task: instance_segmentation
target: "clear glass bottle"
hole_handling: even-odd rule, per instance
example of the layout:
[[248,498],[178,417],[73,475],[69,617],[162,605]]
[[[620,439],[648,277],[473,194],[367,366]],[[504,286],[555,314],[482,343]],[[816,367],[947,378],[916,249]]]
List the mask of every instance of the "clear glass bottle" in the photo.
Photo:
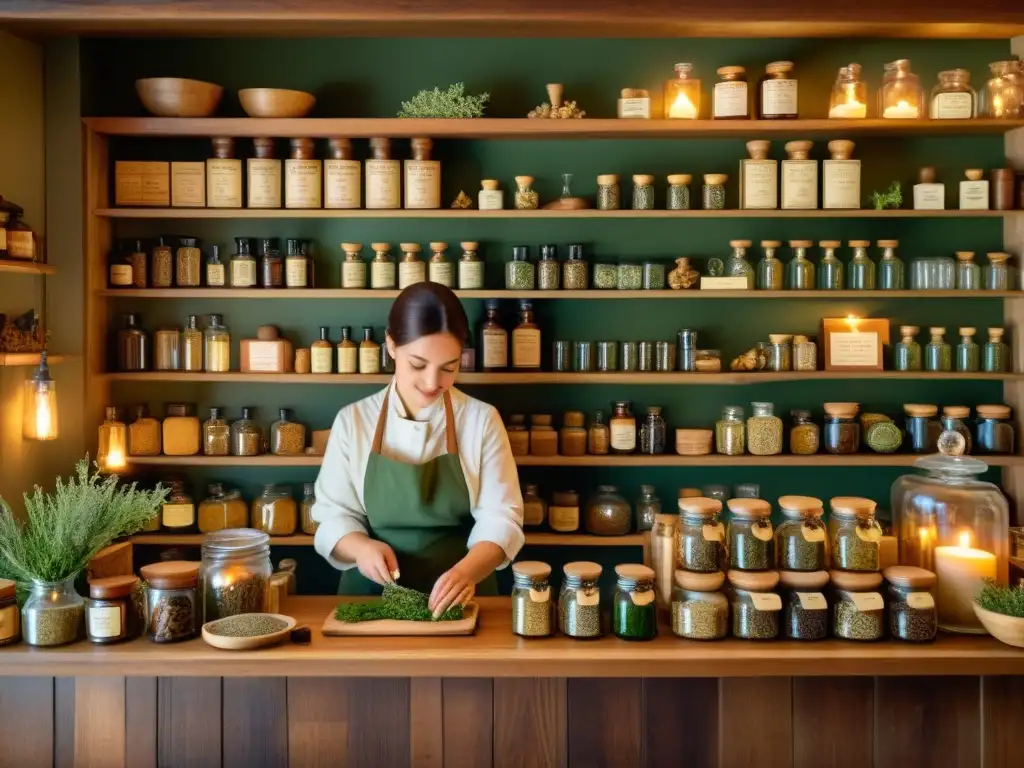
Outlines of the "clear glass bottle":
[[140,574],[145,581],[146,623],[148,638],[155,643],[173,643],[197,638],[200,632],[202,614],[198,586],[199,564],[182,561],[170,561],[150,564],[139,569]]
[[680,570],[674,573],[675,586],[672,592],[671,607],[671,625],[673,633],[677,636],[692,640],[717,640],[725,637],[729,628],[729,606],[727,597],[720,591],[726,576],[719,571],[712,573],[696,573]]
[[241,408],[242,417],[231,424],[231,456],[255,456],[266,452],[266,439],[262,427],[253,420],[254,408],[250,407]]
[[341,243],[341,248],[345,255],[341,267],[341,288],[346,289],[367,289],[367,265],[362,256],[362,243]]
[[203,437],[203,454],[207,456],[225,456],[230,455],[230,427],[227,421],[222,416],[223,410],[218,407],[211,407],[209,419],[203,423],[202,429]]
[[479,243],[469,241],[460,243],[463,251],[458,264],[458,287],[462,290],[480,290],[484,288],[484,263],[478,256]]
[[795,371],[805,372],[817,370],[817,346],[814,340],[804,335],[794,335],[792,338],[792,369]]
[[515,195],[515,206],[517,210],[533,210],[538,208],[539,202],[539,197],[537,192],[532,189],[532,185],[535,179],[531,176],[516,176],[515,181],[517,185],[517,189]]
[[391,247],[389,243],[372,243],[371,247],[375,254],[370,266],[370,289],[394,290],[397,286],[397,272],[395,262],[390,253]]
[[532,290],[536,289],[535,280],[535,265],[529,261],[528,246],[513,246],[512,253],[512,259],[505,264],[505,289],[510,290]]
[[873,641],[881,639],[885,632],[885,611],[884,598],[878,590],[883,580],[881,573],[853,573],[842,571],[833,571],[830,575],[835,599],[832,608],[832,629],[835,636],[842,639],[860,641]]
[[1011,357],[1011,352],[1009,347],[1003,340],[1005,329],[998,327],[989,327],[988,332],[988,340],[984,346],[982,357],[982,368],[985,373],[1004,373],[1012,370]]
[[124,327],[118,331],[117,340],[117,367],[119,372],[139,372],[148,370],[150,365],[150,339],[148,334],[140,327],[141,323],[140,315],[133,313],[124,315]]
[[202,623],[245,613],[258,613],[267,610],[269,582],[273,570],[270,560],[269,536],[263,532],[247,529],[233,529],[207,534],[201,548],[200,586],[203,602]]
[[798,82],[793,73],[794,65],[789,61],[779,61],[766,64],[766,75],[759,81],[758,119],[796,119],[798,115]]
[[987,253],[988,265],[985,270],[985,289],[993,291],[1004,291],[1011,290],[1015,287],[1011,278],[1008,262],[1009,254],[1000,252]]
[[122,470],[126,467],[127,445],[127,427],[121,419],[119,409],[114,406],[105,406],[105,418],[98,431],[98,441],[97,464],[100,471],[106,473],[114,473]]
[[1024,117],[1024,68],[1019,60],[1014,60],[995,62],[989,64],[991,77],[987,80],[983,97],[985,117],[1000,119],[1012,119]]
[[252,503],[250,523],[251,528],[261,531],[271,536],[289,536],[294,534],[298,525],[298,507],[292,495],[290,487],[267,484],[259,497],[255,498]]
[[931,338],[924,351],[924,370],[932,372],[948,372],[952,370],[952,347],[943,339],[947,329],[943,327],[931,327],[929,331]]
[[813,246],[813,241],[803,240],[789,241],[789,246],[794,249],[794,258],[787,264],[786,275],[786,288],[792,290],[813,290],[815,286],[815,264],[807,258],[807,249]]
[[753,415],[747,419],[746,428],[747,436],[746,440],[748,452],[754,455],[768,456],[780,454],[782,450],[782,441],[783,427],[781,419],[774,415],[774,404],[767,402],[754,402],[752,404]]
[[920,344],[916,341],[916,337],[920,330],[918,326],[908,326],[900,326],[900,340],[894,347],[893,357],[894,361],[894,370],[899,371],[920,371],[922,367],[922,352]]
[[887,567],[883,573],[886,583],[886,596],[889,633],[893,638],[911,642],[929,642],[935,638],[938,626],[936,605],[933,592],[937,581],[934,572],[913,566],[898,565]]
[[903,261],[897,256],[895,250],[898,246],[898,240],[878,240],[876,246],[883,249],[883,254],[878,266],[878,286],[880,290],[903,290],[905,286],[905,269]]
[[835,256],[835,249],[841,246],[841,241],[828,240],[818,243],[823,250],[824,254],[818,269],[818,290],[842,290],[844,286],[843,263]]
[[781,612],[782,636],[787,639],[807,641],[820,640],[828,636],[829,605],[823,590],[829,580],[829,574],[826,570],[810,571],[789,571],[783,570],[779,572],[780,582],[780,595],[783,607]]
[[549,581],[551,567],[545,563],[537,561],[518,561],[512,565],[513,579],[512,599],[512,632],[521,637],[546,637],[552,634],[552,610],[551,589]]
[[644,261],[642,266],[643,270],[643,277],[642,286],[644,290],[664,290],[666,283],[665,277],[666,272],[664,263],[655,261]]
[[654,176],[646,174],[637,174],[632,177],[633,182],[632,201],[631,206],[633,210],[653,210],[655,201],[654,184]]
[[696,120],[700,117],[701,95],[701,80],[692,76],[693,65],[689,63],[677,63],[674,67],[674,75],[665,82],[664,89],[664,119],[687,119]]
[[724,277],[742,277],[746,279],[748,290],[753,290],[755,286],[755,271],[753,267],[746,259],[746,250],[751,247],[751,240],[732,240],[729,245],[733,249],[729,258],[724,263]]
[[692,174],[671,174],[667,177],[668,185],[666,210],[688,210],[690,207],[690,190],[689,186],[692,181]]
[[1015,439],[1015,430],[1011,419],[1011,410],[1008,406],[994,404],[992,405],[978,405],[976,409],[978,420],[976,428],[975,452],[979,454],[1004,454],[1009,455],[1014,453]]
[[657,634],[657,609],[654,582],[655,573],[650,567],[638,564],[620,564],[615,567],[617,581],[612,604],[611,625],[613,633],[619,638],[630,641],[646,641],[654,639]]
[[792,346],[793,336],[786,334],[769,334],[769,345],[766,369],[775,372],[784,372],[793,370],[792,359]]
[[781,245],[781,241],[771,240],[762,240],[761,245],[764,250],[764,257],[758,262],[757,275],[757,288],[763,290],[782,290],[784,285],[784,265],[776,256],[776,251]]
[[231,288],[253,288],[257,286],[257,265],[255,257],[251,254],[251,238],[236,238],[236,253],[231,256],[229,266],[229,279]]
[[856,403],[824,403],[825,418],[823,432],[823,440],[825,452],[832,454],[853,454],[858,452],[860,447],[861,427],[856,418],[860,405]]
[[148,406],[144,404],[140,404],[135,407],[134,414],[134,420],[128,428],[128,454],[132,456],[157,456],[162,454],[161,424],[159,420],[151,416]]
[[600,590],[598,583],[602,570],[601,566],[595,563],[583,561],[566,563],[563,569],[563,580],[558,603],[558,625],[560,632],[568,637],[579,639],[600,637],[602,633],[601,622]]
[[981,288],[981,271],[980,267],[974,260],[974,252],[959,251],[954,254],[957,261],[955,275],[955,286],[957,290],[977,290]]
[[833,86],[830,100],[829,119],[864,119],[867,115],[867,86],[861,77],[862,68],[860,64],[852,63],[839,69],[836,81]]
[[198,327],[198,319],[196,315],[189,315],[184,329],[182,333],[182,369],[187,372],[199,372],[204,370],[204,338],[203,333]]
[[980,346],[973,340],[977,330],[972,327],[960,327],[959,332],[961,338],[956,348],[955,361],[956,372],[976,372],[980,370]]
[[920,454],[928,454],[935,453],[938,449],[937,444],[943,428],[937,418],[938,406],[931,404],[904,404],[904,411],[906,415],[905,422],[905,431],[911,451]]
[[540,259],[536,265],[537,285],[538,290],[558,290],[560,286],[560,265],[558,259],[557,245],[551,244],[540,245]]
[[303,455],[306,445],[306,429],[304,425],[293,420],[291,410],[283,407],[279,412],[279,420],[272,424],[270,436],[270,453],[278,455]]
[[69,644],[83,638],[85,633],[84,623],[85,605],[83,598],[79,596],[75,588],[76,575],[62,581],[53,582],[33,581],[29,587],[29,594],[21,610],[22,634],[25,644],[36,647],[49,647]]
[[733,636],[741,639],[762,640],[775,639],[779,633],[782,604],[780,596],[774,591],[779,581],[779,573],[773,570],[759,571],[730,570],[728,574],[728,579],[731,587],[730,598]]
[[639,453],[646,455],[659,455],[665,452],[666,438],[666,423],[662,415],[662,408],[658,406],[652,406],[647,409],[647,415],[640,427],[640,442]]
[[968,454],[972,453],[972,435],[965,422],[970,418],[970,409],[965,406],[943,406],[940,422],[943,433],[948,432],[956,432],[963,437],[964,445],[963,453]]
[[585,290],[588,286],[588,269],[587,264],[583,257],[583,248],[581,244],[569,244],[567,260],[563,263],[562,286],[565,290]]
[[777,529],[775,535],[776,567],[782,571],[823,571],[827,566],[827,529],[822,519],[824,512],[822,500],[813,497],[788,495],[779,498],[778,502],[784,520]]
[[938,72],[938,82],[932,89],[929,102],[929,118],[934,119],[971,119],[977,115],[976,92],[970,84],[970,72],[965,69],[955,69]]
[[213,483],[207,486],[207,498],[200,503],[198,511],[198,530],[204,534],[216,531],[248,527],[249,521],[249,512],[248,507],[237,490],[226,490],[221,483]]
[[726,565],[725,528],[719,518],[722,507],[721,500],[698,496],[678,498],[679,522],[676,545],[675,569],[691,572],[711,573],[720,571]]
[[637,525],[637,530],[641,532],[653,529],[656,516],[661,514],[661,502],[657,496],[655,487],[651,485],[641,485],[639,496],[635,504],[635,509]]
[[889,77],[883,85],[881,93],[882,110],[880,117],[887,119],[921,119],[924,115],[924,99],[919,77],[911,71],[911,62],[907,59],[900,59],[893,62]]
[[879,543],[884,532],[875,517],[876,503],[869,499],[858,497],[835,497],[830,500],[831,513],[829,525],[830,541],[829,545],[832,567],[844,571],[875,572],[879,571]]
[[204,371],[209,372],[227,372],[231,370],[231,338],[227,327],[223,325],[222,315],[212,313],[209,317],[209,323],[204,332]]
[[774,544],[774,533],[771,521],[771,506],[763,499],[733,498],[726,502],[731,515],[727,531],[728,541],[729,564],[731,569],[748,570],[767,570],[773,568],[775,563]]
[[743,455],[745,451],[745,425],[743,417],[744,413],[742,406],[727,406],[723,408],[722,417],[715,425],[715,436],[716,452],[725,455]]
[[591,423],[587,432],[587,453],[590,455],[608,455],[610,448],[610,431],[609,427],[604,420],[604,412],[599,410],[594,412]]
[[874,290],[876,286],[876,272],[875,265],[868,256],[867,250],[870,246],[870,240],[851,240],[848,244],[853,250],[853,257],[849,265],[850,288],[854,290]]
[[820,445],[820,430],[817,424],[812,420],[810,410],[793,410],[791,414],[793,421],[789,435],[789,451],[795,455],[812,455],[818,452]]

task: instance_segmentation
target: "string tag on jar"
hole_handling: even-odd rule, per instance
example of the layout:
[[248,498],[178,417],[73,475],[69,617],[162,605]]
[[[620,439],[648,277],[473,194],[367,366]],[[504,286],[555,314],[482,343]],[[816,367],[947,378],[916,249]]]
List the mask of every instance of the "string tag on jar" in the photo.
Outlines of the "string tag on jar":
[[756,524],[752,526],[752,532],[755,537],[756,538],[762,541],[771,541],[773,538],[773,528],[770,522],[763,524]]
[[935,601],[933,595],[927,592],[914,592],[909,594],[906,601],[909,608],[913,609],[926,610],[935,608]]
[[760,611],[780,611],[782,606],[780,596],[774,593],[750,593],[750,598],[754,608]]
[[719,542],[723,541],[724,531],[723,525],[719,523],[719,524],[710,525],[706,524],[702,526],[702,533],[704,540],[708,541]]
[[856,534],[860,540],[870,543],[877,543],[882,535],[880,530],[875,527],[870,527],[866,528],[859,525],[856,528]]
[[824,594],[817,592],[798,592],[797,595],[802,609],[807,610],[826,610],[828,607]]
[[529,595],[532,602],[539,603],[545,603],[550,601],[550,587],[546,587],[542,589],[537,589],[531,588],[529,591]]
[[653,589],[647,589],[640,591],[634,591],[630,592],[631,599],[634,605],[639,606],[646,606],[651,604],[655,599],[655,593]]
[[865,593],[850,593],[850,598],[858,612],[878,611],[884,609],[884,601],[881,594],[876,592],[867,592]]
[[801,532],[805,541],[814,543],[823,542],[825,539],[825,529],[821,526],[813,526],[805,523],[801,525]]
[[578,605],[585,606],[598,606],[600,599],[600,591],[595,588],[587,588],[585,587],[576,589],[576,600]]

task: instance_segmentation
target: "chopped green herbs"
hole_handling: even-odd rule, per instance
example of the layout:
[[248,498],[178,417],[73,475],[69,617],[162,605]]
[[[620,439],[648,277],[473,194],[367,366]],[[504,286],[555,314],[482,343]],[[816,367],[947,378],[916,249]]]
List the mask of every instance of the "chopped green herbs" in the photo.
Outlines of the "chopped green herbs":
[[[434,621],[432,612],[428,608],[429,595],[397,585],[385,585],[380,599],[361,603],[342,603],[336,607],[335,618],[342,622],[353,623],[386,619],[420,621]],[[462,606],[455,606],[443,613],[437,621],[453,621],[462,619],[464,612]]]

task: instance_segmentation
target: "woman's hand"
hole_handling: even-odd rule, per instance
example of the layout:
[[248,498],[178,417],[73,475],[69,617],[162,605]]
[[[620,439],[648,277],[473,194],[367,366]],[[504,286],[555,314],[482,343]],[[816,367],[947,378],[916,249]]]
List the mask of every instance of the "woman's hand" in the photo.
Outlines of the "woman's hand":
[[394,582],[392,574],[398,571],[397,559],[393,550],[389,545],[381,541],[366,537],[357,546],[354,559],[359,572],[368,579],[380,585],[390,584]]
[[454,605],[464,606],[475,594],[475,580],[460,565],[456,565],[440,577],[435,584],[429,598],[428,607],[433,613],[435,620]]

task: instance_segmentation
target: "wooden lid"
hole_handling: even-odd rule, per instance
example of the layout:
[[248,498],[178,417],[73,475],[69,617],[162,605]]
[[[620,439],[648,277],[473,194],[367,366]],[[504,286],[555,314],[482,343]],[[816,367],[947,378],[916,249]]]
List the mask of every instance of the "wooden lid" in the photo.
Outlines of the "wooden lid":
[[852,248],[865,248],[870,247],[871,243],[869,240],[850,240],[847,245]]
[[821,571],[779,571],[779,580],[781,585],[795,589],[820,589],[827,585],[829,581],[829,573],[823,570]]
[[705,174],[703,177],[704,183],[708,185],[721,185],[726,183],[728,179],[728,174]]
[[735,516],[742,517],[757,517],[771,515],[771,507],[769,503],[762,499],[740,498],[734,498],[727,501],[728,510]]
[[966,169],[965,174],[968,180],[974,181],[978,181],[983,179],[984,173],[982,169]]
[[895,248],[899,246],[899,241],[890,239],[891,240],[878,240],[876,244],[881,248]]
[[776,61],[776,62],[772,62],[766,65],[766,72],[773,74],[778,73],[790,72],[795,67],[792,61]]
[[833,140],[828,143],[828,149],[834,160],[840,160],[849,159],[852,154],[854,147],[854,142],[847,140]]
[[549,564],[539,561],[522,561],[513,563],[511,567],[514,574],[524,576],[536,581],[544,581],[549,577],[552,569]]
[[793,248],[807,248],[813,246],[813,241],[807,240],[790,240],[788,244]]
[[918,175],[919,182],[927,184],[934,183],[937,176],[936,168],[931,166],[927,166],[919,168],[919,177]]
[[518,184],[525,185],[529,185],[533,183],[534,179],[535,178],[531,176],[522,175],[518,176],[513,177]]
[[778,504],[783,514],[788,516],[805,517],[820,516],[824,513],[823,503],[820,499],[813,497],[797,495],[786,495],[778,498]]
[[411,138],[411,146],[413,158],[417,160],[429,160],[431,150],[433,146],[433,140],[423,137]]
[[986,255],[990,263],[998,264],[1006,262],[1010,257],[1009,253],[999,252],[991,252]]
[[701,592],[711,592],[718,591],[725,582],[725,574],[720,571],[708,573],[700,573],[677,569],[674,573],[674,580],[676,585],[684,589]]
[[962,419],[969,418],[970,414],[970,408],[965,406],[945,406],[942,411],[944,416],[952,418]]
[[843,402],[834,402],[832,403],[824,403],[823,407],[824,411],[827,415],[842,418],[851,418],[855,417],[859,409],[859,403]]
[[781,241],[775,240],[763,240],[759,242],[762,248],[776,248],[781,247],[782,244]]
[[156,563],[142,567],[140,571],[141,576],[150,586],[160,589],[170,589],[191,587],[197,585],[200,566],[200,562],[180,561],[169,561]]
[[315,157],[315,144],[312,138],[291,138],[290,143],[293,159],[311,159]]
[[230,137],[213,137],[211,141],[213,149],[214,157],[221,159],[234,158],[234,138]]
[[895,585],[929,589],[934,586],[937,580],[936,574],[928,570],[918,567],[903,565],[897,565],[886,568],[883,572],[884,579]]
[[532,414],[530,417],[530,422],[531,426],[536,427],[552,426],[553,422],[553,416],[550,414]]
[[278,329],[276,326],[268,325],[258,326],[257,333],[257,339],[261,341],[276,341],[281,337]]
[[877,588],[882,584],[883,578],[882,574],[877,572],[856,572],[833,570],[828,573],[832,584],[835,588],[851,591],[869,591]]
[[841,241],[831,240],[825,240],[819,242],[819,246],[823,248],[837,248],[841,246]]
[[391,139],[381,137],[379,138],[371,138],[369,142],[374,159],[389,159],[391,143]]
[[792,338],[792,344],[797,345],[807,343],[811,337],[804,335],[795,334]]
[[597,183],[600,185],[611,185],[619,183],[619,176],[616,174],[602,174],[597,176]]
[[751,140],[746,143],[746,147],[752,159],[763,159],[767,158],[771,143],[767,140]]
[[481,181],[481,185],[483,190],[490,191],[494,191],[498,190],[499,186],[499,181],[494,179],[485,179]]
[[958,330],[958,334],[962,336],[972,336],[976,334],[976,328],[972,327],[960,327]]
[[649,174],[633,174],[632,179],[635,185],[642,186],[652,185],[654,183],[655,177]]
[[615,566],[615,570],[616,574],[620,579],[637,582],[644,581],[652,581],[655,577],[655,573],[653,569],[647,566],[640,564],[620,564]]
[[970,261],[974,259],[975,253],[966,251],[956,251],[955,254],[956,259],[962,262]]
[[920,331],[920,327],[916,326],[908,325],[901,325],[900,328],[900,334],[904,336],[916,336]]
[[437,253],[442,253],[448,249],[448,244],[444,242],[430,242],[429,246],[432,252]]
[[904,411],[908,416],[917,417],[934,417],[938,412],[938,407],[933,404],[904,404]]
[[748,240],[730,240],[729,243],[730,247],[735,248],[748,248],[752,246],[752,241]]
[[768,338],[771,344],[786,344],[792,342],[793,336],[789,334],[769,334]]
[[341,247],[343,251],[347,254],[359,254],[362,249],[363,245],[360,243],[341,243]]
[[409,252],[418,253],[422,250],[420,245],[417,243],[400,243],[400,249],[404,252]]
[[124,597],[131,594],[139,582],[138,577],[131,575],[123,575],[97,579],[89,582],[90,597],[97,599]]
[[15,597],[17,587],[16,582],[5,579],[0,579],[0,600],[7,599]]
[[[681,513],[710,517],[720,512],[722,508],[722,501],[701,496],[695,497],[682,497],[677,500],[678,508]],[[681,489],[685,491],[690,489]]]
[[463,250],[471,252],[475,251],[480,247],[478,242],[467,241],[465,242],[460,242],[460,245]]
[[371,248],[376,252],[388,252],[392,249],[390,243],[376,242],[371,244]]
[[1001,327],[991,327],[987,329],[989,337],[996,339],[1000,339],[1005,333],[1005,329]]
[[784,148],[790,159],[797,160],[802,160],[807,159],[809,153],[813,145],[812,141],[806,140],[789,141],[785,144]]
[[717,74],[721,76],[734,76],[746,73],[745,67],[741,66],[730,65],[721,67],[716,70]]
[[574,411],[566,411],[563,415],[563,426],[567,427],[576,428],[583,427],[585,420],[585,415],[583,411],[572,410]]
[[566,576],[576,577],[582,580],[591,581],[595,580],[600,577],[602,570],[602,566],[596,563],[588,561],[575,561],[567,563],[563,567],[563,571]]
[[861,497],[841,496],[830,499],[830,506],[833,514],[843,517],[866,517],[872,515],[877,505],[875,501]]
[[668,183],[672,185],[689,185],[692,181],[692,174],[670,174],[667,178]]
[[986,418],[1005,419],[1010,417],[1011,411],[1010,406],[1002,405],[992,404],[990,405],[978,405],[976,408],[977,415],[982,418]]
[[649,98],[649,91],[645,89],[625,88],[620,90],[620,99]]
[[740,589],[755,591],[769,591],[775,588],[779,581],[779,573],[773,570],[765,571],[750,571],[728,570],[728,579],[731,585]]

